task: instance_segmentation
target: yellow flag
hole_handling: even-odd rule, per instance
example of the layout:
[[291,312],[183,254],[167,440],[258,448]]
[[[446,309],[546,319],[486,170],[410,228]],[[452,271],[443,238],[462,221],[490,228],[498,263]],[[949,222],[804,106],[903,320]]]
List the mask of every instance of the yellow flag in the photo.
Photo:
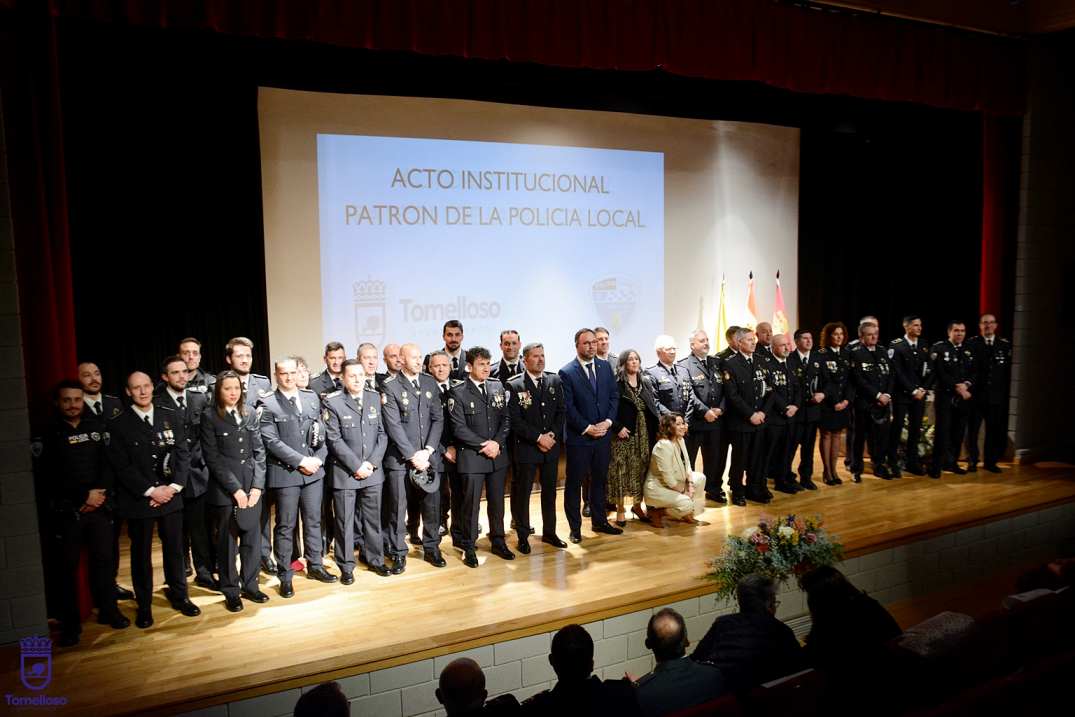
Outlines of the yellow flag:
[[713,338],[712,346],[715,353],[727,347],[726,332],[729,326],[726,315],[725,294],[725,279],[723,275],[722,276],[720,287],[718,308],[717,313],[717,325],[716,334]]

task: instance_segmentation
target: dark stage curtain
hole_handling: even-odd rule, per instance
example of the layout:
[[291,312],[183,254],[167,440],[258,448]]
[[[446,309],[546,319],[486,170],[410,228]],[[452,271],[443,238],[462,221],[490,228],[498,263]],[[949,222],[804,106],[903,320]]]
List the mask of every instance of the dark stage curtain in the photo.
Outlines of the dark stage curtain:
[[981,262],[979,313],[996,313],[1003,333],[1010,335],[1014,314],[1013,305],[1018,224],[1022,119],[984,115],[982,119],[982,211]]

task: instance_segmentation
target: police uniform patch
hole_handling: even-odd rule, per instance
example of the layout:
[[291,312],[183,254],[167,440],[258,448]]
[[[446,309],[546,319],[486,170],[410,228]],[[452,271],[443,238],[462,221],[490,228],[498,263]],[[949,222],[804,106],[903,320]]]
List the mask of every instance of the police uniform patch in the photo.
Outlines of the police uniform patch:
[[894,356],[895,350],[891,348],[889,348],[887,354],[888,352],[888,356],[891,360]]
[[731,375],[729,371],[725,370],[723,373],[724,380],[726,381],[730,381],[731,379]]
[[383,394],[381,394],[381,402],[384,406],[387,402],[387,395]]
[[324,407],[322,414],[322,418],[326,423],[329,419],[330,413],[328,409]]
[[454,398],[450,397],[449,396],[447,403],[449,411],[450,411],[454,410],[455,400]]
[[260,404],[256,406],[255,411],[256,416],[259,421],[261,420],[264,412],[264,406]]

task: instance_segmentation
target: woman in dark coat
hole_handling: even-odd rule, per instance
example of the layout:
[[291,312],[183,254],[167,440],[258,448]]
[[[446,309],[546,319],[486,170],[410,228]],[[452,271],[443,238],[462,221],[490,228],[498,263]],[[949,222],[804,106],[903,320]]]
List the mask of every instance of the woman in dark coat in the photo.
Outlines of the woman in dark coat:
[[826,485],[837,485],[843,483],[837,473],[839,447],[843,442],[842,437],[849,424],[850,407],[852,396],[849,379],[850,365],[845,347],[848,334],[845,326],[838,322],[830,322],[822,328],[820,339],[821,348],[819,352],[821,371],[820,379],[821,391],[825,397],[821,405],[821,415],[819,424],[820,440],[820,451],[824,473],[823,479]]
[[643,482],[648,469],[651,450],[656,441],[656,432],[659,419],[659,410],[650,378],[642,370],[640,355],[632,348],[619,353],[616,372],[619,395],[618,414],[609,431],[612,435],[611,460],[608,475],[607,499],[616,504],[616,524],[622,528],[626,523],[625,497],[629,495],[632,499],[631,511],[640,521],[648,520],[643,508]]

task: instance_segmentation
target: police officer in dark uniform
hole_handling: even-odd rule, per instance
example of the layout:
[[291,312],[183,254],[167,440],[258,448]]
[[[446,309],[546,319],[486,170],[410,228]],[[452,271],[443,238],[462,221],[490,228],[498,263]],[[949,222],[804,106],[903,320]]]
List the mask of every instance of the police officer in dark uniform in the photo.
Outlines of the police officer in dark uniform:
[[321,397],[329,393],[342,390],[342,365],[346,358],[346,352],[343,344],[337,341],[332,341],[326,344],[324,354],[325,370],[311,379],[308,388]]
[[762,359],[754,357],[756,338],[753,331],[741,327],[736,334],[737,352],[724,362],[723,375],[726,403],[728,410],[725,428],[729,430],[732,456],[729,477],[729,486],[732,492],[732,504],[745,507],[747,499],[767,504],[771,500],[764,482],[763,463],[763,426],[772,400],[766,380],[767,373]]
[[[337,578],[325,569],[322,562],[322,534],[321,530],[322,492],[324,488],[324,462],[326,458],[325,429],[319,399],[313,391],[298,388],[295,382],[296,365],[293,359],[283,358],[275,361],[276,392],[262,391],[258,408],[261,431],[267,454],[267,483],[276,505],[276,518],[274,547],[282,597],[289,598],[294,595],[291,566],[293,533],[301,508],[303,531],[303,544],[307,578],[326,583],[336,582]],[[268,511],[263,509],[262,520],[266,525]]]
[[[383,422],[389,441],[384,463],[388,486],[389,518],[387,541],[394,562],[392,574],[402,573],[405,569],[408,548],[405,539],[408,505],[421,515],[424,560],[438,568],[447,564],[440,553],[440,486],[442,463],[438,448],[443,427],[444,415],[436,379],[421,371],[422,356],[416,344],[408,343],[400,347],[401,370],[395,377],[386,381],[383,387]],[[411,477],[412,473],[423,482],[419,486]]]
[[[450,319],[443,324],[442,337],[444,341],[444,347],[442,351],[448,355],[451,367],[450,378],[455,380],[464,381],[468,375],[465,353],[462,349],[462,343],[464,336],[462,323],[455,319]],[[429,361],[433,353],[425,357],[423,364],[425,371],[429,371]]]
[[557,475],[564,430],[565,410],[561,380],[557,374],[545,371],[545,360],[543,344],[531,343],[522,348],[524,371],[512,377],[508,383],[513,446],[515,459],[511,496],[511,511],[518,539],[518,550],[524,554],[530,554],[529,537],[532,531],[529,512],[530,494],[536,472],[541,486],[542,542],[562,549],[568,545],[555,534],[556,514]]
[[[725,332],[726,348],[716,354],[714,363],[723,380],[724,368],[726,362],[733,356],[737,354],[737,346],[734,339],[741,327],[731,326]],[[727,415],[720,430],[719,449],[717,464],[718,475],[723,476],[728,463],[728,459],[731,442],[731,434],[727,422]],[[725,397],[725,415],[728,411],[727,403]]]
[[997,463],[1004,454],[1007,446],[1007,418],[1012,359],[1012,346],[1009,341],[996,335],[998,323],[994,314],[983,314],[979,323],[980,334],[967,340],[966,344],[974,356],[977,375],[975,382],[977,387],[970,405],[967,434],[968,471],[976,471],[979,454],[978,449],[978,437],[981,424],[985,421],[984,456],[984,466],[986,470],[996,473],[1002,472]]
[[[212,405],[202,415],[200,424],[201,448],[211,476],[207,496],[217,530],[217,548],[220,559],[220,589],[225,596],[225,608],[231,612],[240,612],[243,608],[241,597],[256,603],[265,603],[270,599],[258,586],[258,572],[260,557],[260,502],[265,491],[265,452],[256,410],[250,408],[243,399],[240,377],[233,371],[224,371],[215,379]],[[240,571],[235,568],[237,555],[240,561]]]
[[935,377],[935,428],[932,463],[929,474],[931,478],[940,478],[941,470],[949,470],[957,474],[966,474],[965,470],[958,463],[966,429],[967,416],[972,396],[974,381],[977,377],[977,368],[971,348],[963,344],[966,331],[963,321],[953,320],[947,324],[948,339],[934,344],[929,351]]
[[[816,491],[817,487],[812,480],[815,449],[822,404],[825,398],[822,388],[822,369],[818,352],[813,350],[813,335],[809,330],[801,328],[794,332],[795,349],[789,355],[787,360],[800,386],[802,394],[802,403],[789,425],[789,434],[787,462],[789,470],[795,453],[798,449],[800,459],[797,475],[801,488]],[[789,471],[788,480],[793,482],[797,476]]]
[[892,368],[893,418],[889,440],[889,466],[895,476],[899,476],[900,470],[898,451],[905,419],[907,423],[907,441],[904,456],[904,468],[913,475],[925,475],[919,453],[919,443],[927,395],[933,379],[928,349],[921,340],[922,322],[919,316],[909,315],[903,318],[904,336],[893,340],[890,344],[888,353]]
[[131,545],[131,571],[138,608],[135,625],[144,629],[154,624],[151,609],[153,591],[152,532],[156,524],[162,548],[165,578],[168,585],[166,596],[175,609],[190,617],[200,615],[200,609],[189,600],[183,565],[183,501],[181,493],[186,485],[189,471],[189,456],[182,418],[169,408],[153,405],[153,385],[147,373],[135,372],[128,377],[126,390],[133,404],[108,423],[110,442],[108,456],[117,492],[118,510],[128,522]]
[[[235,337],[228,341],[225,348],[225,360],[228,366],[237,373],[244,388],[244,395],[248,405],[252,407],[256,406],[262,392],[271,391],[272,387],[270,380],[265,376],[251,372],[253,343],[250,339],[243,337]],[[263,540],[262,550],[267,550],[267,544]]]
[[191,393],[199,393],[205,395],[207,400],[213,395],[213,388],[216,378],[213,374],[208,373],[201,368],[201,342],[193,337],[187,337],[180,341],[178,347],[178,353],[183,359],[186,364],[188,372],[188,381],[185,389]]
[[131,623],[117,608],[114,586],[112,513],[113,509],[111,473],[106,470],[105,427],[101,421],[83,414],[82,389],[78,381],[62,381],[54,391],[56,414],[41,437],[36,469],[40,494],[46,498],[48,509],[46,516],[55,554],[48,564],[52,577],[49,582],[61,628],[60,646],[70,646],[78,643],[81,630],[81,619],[78,602],[78,567],[83,547],[87,547],[91,590],[98,609],[98,622],[121,630]]
[[[385,476],[383,462],[388,443],[383,425],[381,395],[365,385],[364,369],[358,360],[346,360],[342,366],[344,391],[327,394],[323,407],[325,423],[331,458],[330,468],[336,519],[335,560],[341,571],[341,579],[344,585],[353,584],[354,556],[356,541],[371,571],[383,577],[391,574],[384,564],[382,526],[382,488]],[[360,535],[355,536],[356,514],[359,519]]]
[[458,473],[456,460],[457,456],[448,405],[451,388],[462,385],[463,381],[451,378],[451,358],[445,351],[434,351],[427,358],[428,371],[433,377],[437,384],[444,415],[443,427],[438,448],[443,470],[440,499],[441,535],[446,534],[449,523],[453,548],[462,549],[462,516],[461,501],[463,492]]
[[767,385],[771,387],[771,400],[764,424],[764,455],[763,466],[768,478],[773,480],[775,489],[792,495],[800,490],[794,480],[789,480],[790,468],[790,457],[787,447],[790,435],[789,425],[798,413],[802,404],[802,388],[787,359],[790,348],[790,340],[785,334],[777,334],[770,339],[771,358],[767,366]]
[[772,360],[774,356],[771,345],[773,336],[773,332],[772,325],[768,322],[758,322],[755,328],[755,334],[757,338],[757,344],[755,350],[755,359],[761,359],[766,363]]
[[486,492],[491,552],[507,561],[516,557],[507,547],[504,534],[504,483],[508,461],[507,444],[510,431],[510,419],[507,394],[500,381],[489,381],[491,355],[484,347],[473,347],[466,352],[466,361],[470,368],[468,379],[451,390],[449,409],[455,443],[457,464],[463,492],[461,507],[463,512],[462,541],[465,565],[475,569],[478,564],[474,545],[478,530],[478,515],[483,484]]
[[183,493],[184,558],[189,574],[188,549],[191,556],[196,585],[215,591],[218,586],[213,574],[216,570],[215,550],[206,503],[209,475],[200,444],[200,420],[210,397],[203,393],[191,392],[186,389],[188,374],[185,361],[178,354],[164,359],[161,376],[164,388],[155,395],[154,405],[163,406],[176,412],[183,422],[188,449],[190,453],[190,466],[187,485]]
[[721,436],[723,422],[719,420],[724,410],[724,394],[722,374],[718,367],[719,360],[709,356],[710,345],[707,333],[700,330],[693,333],[690,339],[691,354],[677,363],[680,370],[686,373],[698,402],[697,407],[688,422],[689,429],[686,441],[689,458],[692,466],[696,463],[697,454],[701,451],[706,481],[705,498],[722,504],[726,502],[723,486],[723,470],[719,471]]
[[864,447],[868,443],[875,476],[887,480],[896,477],[885,464],[888,457],[887,443],[890,431],[891,413],[892,370],[886,352],[877,347],[879,335],[878,325],[868,322],[860,325],[859,332],[860,343],[849,354],[851,369],[851,380],[855,389],[855,421],[852,468],[853,482],[860,483],[864,465]]

